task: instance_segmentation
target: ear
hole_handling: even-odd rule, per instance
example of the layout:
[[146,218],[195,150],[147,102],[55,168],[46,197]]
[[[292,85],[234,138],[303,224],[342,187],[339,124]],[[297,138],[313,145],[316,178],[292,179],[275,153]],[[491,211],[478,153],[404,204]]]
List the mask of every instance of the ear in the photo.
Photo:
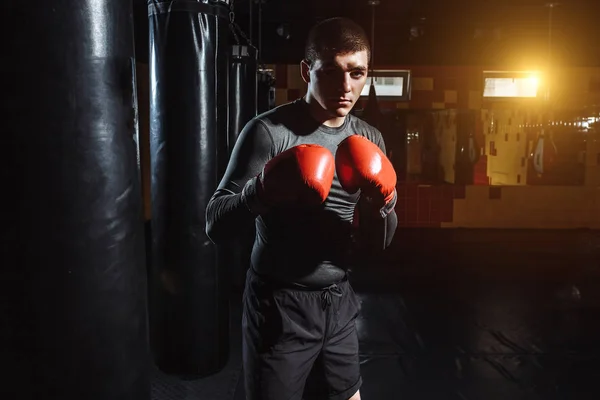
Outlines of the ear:
[[302,78],[305,83],[309,83],[310,81],[310,66],[309,61],[306,60],[302,60],[300,64],[301,70],[301,74]]

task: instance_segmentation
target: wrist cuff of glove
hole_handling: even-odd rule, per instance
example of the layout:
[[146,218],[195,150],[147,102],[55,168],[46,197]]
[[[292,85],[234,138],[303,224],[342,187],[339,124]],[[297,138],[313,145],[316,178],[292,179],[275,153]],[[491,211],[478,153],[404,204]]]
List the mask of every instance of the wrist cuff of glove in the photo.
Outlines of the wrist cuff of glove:
[[259,186],[260,184],[259,177],[255,176],[247,182],[243,189],[241,193],[243,202],[252,214],[257,215],[263,214],[267,211],[267,207],[260,201],[258,194]]
[[392,199],[379,210],[382,218],[386,218],[394,209],[397,202],[397,192],[395,188],[394,191]]

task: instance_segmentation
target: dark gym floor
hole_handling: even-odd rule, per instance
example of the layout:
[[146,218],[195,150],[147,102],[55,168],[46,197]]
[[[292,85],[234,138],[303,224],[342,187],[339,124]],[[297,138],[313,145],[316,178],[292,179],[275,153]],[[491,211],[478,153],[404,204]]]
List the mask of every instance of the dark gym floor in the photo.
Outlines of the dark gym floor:
[[[410,229],[399,232],[391,249],[373,265],[354,272],[351,279],[362,303],[361,315],[357,322],[361,345],[361,366],[364,382],[361,392],[363,400],[403,399],[444,400],[560,400],[600,399],[600,231],[554,231]],[[184,381],[155,372],[151,397],[157,400],[243,400],[239,324],[240,318],[239,299],[235,294],[232,298],[232,350],[229,363],[219,374],[196,381]]]

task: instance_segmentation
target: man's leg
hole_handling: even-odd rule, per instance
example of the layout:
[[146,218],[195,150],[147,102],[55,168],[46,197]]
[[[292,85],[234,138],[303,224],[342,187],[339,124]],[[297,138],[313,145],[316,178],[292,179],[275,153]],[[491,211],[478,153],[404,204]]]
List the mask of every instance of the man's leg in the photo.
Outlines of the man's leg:
[[246,400],[278,400],[282,399],[297,400],[301,399],[306,379],[315,360],[321,351],[324,327],[323,317],[314,314],[312,310],[312,299],[306,299],[310,294],[287,289],[276,289],[261,280],[250,270],[248,274],[244,297],[242,326],[243,342],[243,358],[246,396]]
[[329,324],[322,352],[322,365],[329,390],[329,400],[360,400],[359,390],[362,382],[360,371],[358,335],[354,324],[360,310],[360,302],[348,282],[338,285],[343,296],[334,298],[331,304]]

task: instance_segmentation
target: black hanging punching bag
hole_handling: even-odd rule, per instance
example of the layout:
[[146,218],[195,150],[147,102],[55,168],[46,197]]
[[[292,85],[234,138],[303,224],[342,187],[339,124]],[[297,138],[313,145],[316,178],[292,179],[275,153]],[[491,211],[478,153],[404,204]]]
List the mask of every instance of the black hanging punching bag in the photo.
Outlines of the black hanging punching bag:
[[378,129],[381,129],[382,121],[383,117],[379,105],[376,92],[375,85],[371,84],[369,89],[369,93],[367,103],[363,112],[362,118],[371,125]]
[[473,132],[475,129],[475,114],[471,111],[457,113],[457,133],[455,163],[455,184],[471,185],[474,181],[474,165],[478,162],[480,154],[480,148],[474,137]]
[[536,173],[540,176],[551,171],[556,159],[557,149],[551,134],[542,130],[537,139],[534,146],[533,157],[533,166]]
[[229,114],[228,137],[228,155],[230,155],[239,134],[243,128],[257,113],[257,55],[253,47],[241,45],[233,45],[231,48],[231,58],[229,68],[229,98],[228,102],[229,106],[228,110]]
[[[228,138],[228,155],[230,155],[240,133],[246,124],[257,115],[257,54],[253,47],[236,44],[231,47],[231,58],[229,68],[229,115]],[[219,267],[231,272],[231,282],[234,288],[239,292],[243,290],[245,279],[245,272],[249,266],[251,252],[254,239],[255,230],[252,226],[248,231],[236,235],[235,240],[219,245]]]
[[27,399],[96,400],[149,400],[150,396],[143,216],[138,159],[132,2],[127,0],[64,0],[35,3],[13,2],[3,5],[11,24],[11,36],[4,41],[2,69],[2,136],[11,145],[4,148],[9,165],[3,169],[5,193],[15,203],[10,207],[2,207],[2,265],[0,269],[0,351],[3,367],[0,376],[0,398],[15,400]]
[[214,192],[227,161],[227,152],[228,6],[223,1],[149,1],[150,59],[150,129],[152,224],[151,309],[151,341],[156,363],[164,372],[185,376],[203,376],[219,371],[224,365],[228,356],[229,333],[228,329],[229,315],[226,270],[218,268],[216,249],[205,233],[205,212],[208,201]]
[[257,113],[261,114],[274,108],[276,103],[275,94],[275,88],[276,80],[273,72],[266,69],[258,69],[257,78]]

